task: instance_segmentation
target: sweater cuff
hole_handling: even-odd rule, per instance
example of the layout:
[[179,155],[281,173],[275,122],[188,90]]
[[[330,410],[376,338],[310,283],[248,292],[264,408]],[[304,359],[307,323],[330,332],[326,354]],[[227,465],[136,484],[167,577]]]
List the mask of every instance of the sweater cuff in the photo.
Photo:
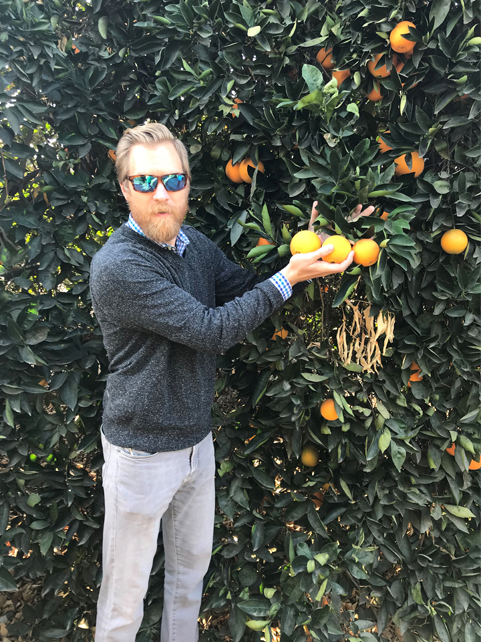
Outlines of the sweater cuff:
[[284,301],[286,301],[291,297],[292,293],[292,287],[286,277],[282,273],[278,272],[273,276],[269,279],[276,287],[279,291],[283,297]]

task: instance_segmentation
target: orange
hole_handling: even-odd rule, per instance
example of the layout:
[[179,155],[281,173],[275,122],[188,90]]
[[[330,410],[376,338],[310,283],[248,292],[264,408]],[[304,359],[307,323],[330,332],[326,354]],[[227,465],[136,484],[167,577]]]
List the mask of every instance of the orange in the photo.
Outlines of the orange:
[[411,382],[418,382],[422,381],[423,377],[424,376],[420,376],[419,371],[420,373],[420,367],[414,362],[413,362],[410,367],[410,368],[413,372],[410,377],[408,383],[408,387],[411,387]]
[[481,468],[481,455],[479,455],[477,459],[478,460],[472,459],[469,466],[469,470],[477,470]]
[[374,102],[382,100],[383,97],[380,92],[380,87],[379,85],[375,83],[373,88],[371,92],[366,96],[369,100]]
[[300,253],[307,253],[317,251],[321,246],[321,240],[318,235],[311,231],[303,230],[305,231],[298,232],[292,239],[290,245],[290,250],[292,255]]
[[453,456],[455,455],[455,451],[456,447],[455,442],[454,444],[453,442],[451,447],[446,449],[446,452]]
[[388,219],[389,213],[386,211],[385,211],[381,214],[380,218],[381,218],[386,221]]
[[325,48],[321,48],[316,56],[316,59],[324,69],[329,70],[334,69],[335,65],[332,59],[332,47],[327,50]]
[[354,262],[365,267],[373,265],[377,260],[380,250],[379,246],[373,239],[361,239],[355,243],[353,248],[354,252]]
[[[369,71],[374,77],[379,78],[387,78],[391,74],[391,69],[388,70],[386,64],[376,69],[375,68],[378,62],[384,54],[380,53],[381,54],[376,54],[374,60],[368,62],[367,66]],[[398,57],[394,54],[392,61],[393,66],[398,66]]]
[[[393,148],[387,145],[383,140],[380,134],[377,139],[381,153],[384,153],[388,151],[393,149]],[[387,131],[383,133],[391,133],[388,129]]]
[[340,263],[344,261],[348,256],[351,250],[351,245],[347,239],[342,236],[334,235],[329,237],[324,241],[323,246],[330,245],[334,245],[334,250],[328,254],[323,257],[323,260],[332,263]]
[[230,159],[226,166],[225,171],[226,175],[232,182],[239,183],[244,182],[240,175],[240,163],[232,164],[232,159]]
[[335,408],[334,399],[328,399],[323,401],[320,407],[320,412],[323,418],[329,421],[333,421],[339,419]]
[[[234,98],[234,104],[232,107],[233,110],[235,110],[239,111],[238,104],[240,104],[244,102],[238,98]],[[236,117],[239,116],[239,113],[231,113],[232,117]]]
[[272,337],[272,340],[276,340],[277,335],[278,336],[282,339],[283,339],[287,338],[288,334],[288,330],[286,329],[282,329],[275,332]]
[[415,177],[420,176],[424,169],[424,159],[419,156],[418,152],[412,152],[411,156],[412,158],[412,168],[410,169],[407,164],[405,159],[406,155],[405,154],[395,159],[395,172],[396,176],[399,176],[414,173]]
[[307,445],[302,451],[301,456],[301,461],[303,465],[310,467],[314,467],[318,464],[319,460],[319,451],[315,447],[311,445]]
[[116,154],[113,150],[109,150],[108,155],[110,159],[114,162],[116,161]]
[[[248,172],[248,167],[252,167],[255,168],[256,166],[252,160],[253,159],[244,159],[240,165],[240,176],[243,181],[247,183],[252,183],[252,179]],[[257,167],[260,172],[264,173],[265,169],[261,160]]]
[[76,54],[80,53],[80,51],[76,45],[74,44],[72,44],[72,52],[73,50],[74,54]]
[[457,229],[451,229],[444,233],[441,239],[441,246],[444,251],[449,254],[459,254],[463,252],[467,246],[468,242],[468,238],[464,231]]
[[406,21],[402,21],[392,30],[390,34],[390,38],[391,48],[395,51],[399,53],[410,53],[414,50],[415,42],[405,39],[404,35],[409,35],[409,26],[415,28],[415,26],[412,22]]
[[256,245],[256,246],[271,245],[275,245],[263,237],[260,237]]
[[313,496],[312,500],[316,507],[316,508],[320,508],[322,506],[324,498],[324,492],[322,491],[318,491],[313,494]]
[[348,78],[351,74],[351,73],[349,69],[345,69],[347,70],[337,70],[332,72],[332,78],[336,78],[337,82],[339,88],[346,78]]

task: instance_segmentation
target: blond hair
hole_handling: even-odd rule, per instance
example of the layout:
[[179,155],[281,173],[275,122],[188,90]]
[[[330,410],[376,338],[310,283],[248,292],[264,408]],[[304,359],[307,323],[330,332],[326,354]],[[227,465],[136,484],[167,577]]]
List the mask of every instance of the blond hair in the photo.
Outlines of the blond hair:
[[183,143],[173,135],[165,125],[158,123],[150,123],[127,129],[123,134],[117,146],[116,153],[116,166],[117,176],[119,183],[123,183],[129,175],[131,149],[136,145],[141,145],[152,147],[162,144],[168,143],[173,145],[179,156],[183,171],[191,179],[190,169],[187,151]]

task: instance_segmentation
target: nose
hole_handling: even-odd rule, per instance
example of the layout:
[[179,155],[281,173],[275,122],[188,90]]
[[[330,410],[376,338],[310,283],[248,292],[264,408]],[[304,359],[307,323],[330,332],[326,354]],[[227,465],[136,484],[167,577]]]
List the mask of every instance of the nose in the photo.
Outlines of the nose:
[[157,186],[153,194],[153,198],[157,200],[168,200],[170,197],[169,193],[166,189],[162,181],[159,178]]

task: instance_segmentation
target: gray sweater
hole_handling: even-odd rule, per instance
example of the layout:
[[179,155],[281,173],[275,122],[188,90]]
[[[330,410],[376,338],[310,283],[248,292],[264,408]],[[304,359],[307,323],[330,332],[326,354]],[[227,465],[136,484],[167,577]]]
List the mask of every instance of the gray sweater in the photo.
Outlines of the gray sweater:
[[211,412],[214,390],[216,355],[236,344],[285,303],[283,297],[271,280],[261,281],[256,275],[232,263],[212,241],[190,226],[181,226],[190,241],[182,257],[123,225],[115,231],[91,262],[90,287],[93,309],[100,325],[109,362],[109,372],[104,398],[102,429],[109,441],[116,445],[149,452],[180,450],[194,445],[201,441],[212,428]]

